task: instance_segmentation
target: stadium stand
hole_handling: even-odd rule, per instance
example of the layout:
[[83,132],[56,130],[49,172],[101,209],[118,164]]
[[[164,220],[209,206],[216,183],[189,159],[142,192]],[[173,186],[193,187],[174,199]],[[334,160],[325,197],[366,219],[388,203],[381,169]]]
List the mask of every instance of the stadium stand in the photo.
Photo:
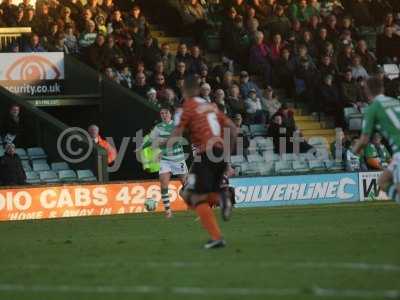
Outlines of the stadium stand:
[[[384,1],[373,5],[365,0],[359,2],[365,11],[380,11],[379,17],[363,17],[359,15],[359,7],[348,1],[315,1],[302,7],[303,1],[220,1],[144,1],[123,5],[112,1],[87,4],[61,2],[50,5],[39,1],[30,9],[10,5],[0,19],[6,27],[0,29],[0,47],[3,52],[64,51],[67,60],[72,77],[92,82],[82,87],[82,91],[90,85],[99,87],[97,74],[101,74],[101,87],[106,114],[101,117],[110,133],[118,139],[131,131],[122,124],[129,120],[128,113],[154,112],[160,105],[168,104],[178,107],[182,101],[182,83],[188,74],[198,75],[200,84],[209,85],[207,99],[216,103],[220,109],[232,117],[238,114],[243,118],[242,133],[250,138],[250,144],[243,156],[233,157],[232,162],[241,175],[299,173],[342,170],[343,165],[335,162],[336,157],[328,150],[337,135],[336,127],[342,127],[347,141],[361,129],[362,116],[367,100],[362,88],[366,77],[377,72],[381,74],[388,94],[393,97],[399,97],[399,69],[396,63],[399,59],[399,20],[395,14],[399,8],[396,1]],[[306,140],[300,147],[300,153],[278,153],[273,139],[268,134],[273,118],[280,115],[288,138],[295,133]],[[47,158],[44,148],[19,148],[18,153],[27,171],[56,172],[66,171],[70,166],[39,161]],[[147,128],[154,118],[141,118],[142,124],[135,124],[136,128]],[[77,179],[93,180],[93,175],[78,171]],[[54,173],[39,175],[49,182]],[[162,18],[159,11],[172,16],[178,18]],[[104,99],[115,97],[114,106]],[[292,145],[287,143],[287,152],[294,152]],[[132,158],[123,166],[129,171]],[[18,11],[20,20],[16,22],[13,17]],[[127,98],[135,99],[135,104],[126,102]],[[74,178],[72,173],[62,173],[69,178]],[[304,155],[310,149],[314,157]],[[300,6],[308,13],[299,14]],[[79,65],[75,58],[83,62],[88,66]],[[68,88],[80,86],[79,84],[68,84]],[[182,26],[175,26],[180,17]]]

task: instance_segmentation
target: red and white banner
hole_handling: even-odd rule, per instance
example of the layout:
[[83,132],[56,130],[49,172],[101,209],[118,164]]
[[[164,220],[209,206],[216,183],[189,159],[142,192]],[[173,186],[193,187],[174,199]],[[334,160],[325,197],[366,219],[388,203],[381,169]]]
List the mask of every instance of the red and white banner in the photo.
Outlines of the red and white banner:
[[13,93],[21,95],[37,96],[38,95],[50,95],[61,94],[63,87],[62,83],[65,77],[64,60],[64,52],[41,52],[39,53],[0,53],[0,84]]
[[[141,183],[127,183],[96,185],[76,185],[31,187],[15,189],[0,189],[0,221],[57,218],[85,216],[95,216],[120,214],[141,213],[147,212],[143,203],[148,199],[156,200],[158,204],[156,209],[157,213],[164,210],[161,199],[160,186],[157,181],[150,181]],[[169,188],[170,194],[171,207],[173,211],[182,211],[187,210],[187,206],[179,194],[182,185],[177,181],[172,181]]]

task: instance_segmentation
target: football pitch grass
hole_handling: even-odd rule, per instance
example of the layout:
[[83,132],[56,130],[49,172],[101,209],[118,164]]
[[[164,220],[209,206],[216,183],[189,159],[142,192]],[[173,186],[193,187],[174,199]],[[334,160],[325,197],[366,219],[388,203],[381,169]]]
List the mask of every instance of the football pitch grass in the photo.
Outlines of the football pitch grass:
[[231,222],[223,223],[222,228],[229,246],[223,249],[206,251],[200,247],[208,239],[192,212],[176,213],[173,219],[167,221],[162,214],[125,215],[117,216],[0,223],[1,244],[0,279],[0,299],[49,299],[53,300],[78,299],[262,299],[400,299],[400,206],[393,203],[364,203],[350,205],[236,209]]

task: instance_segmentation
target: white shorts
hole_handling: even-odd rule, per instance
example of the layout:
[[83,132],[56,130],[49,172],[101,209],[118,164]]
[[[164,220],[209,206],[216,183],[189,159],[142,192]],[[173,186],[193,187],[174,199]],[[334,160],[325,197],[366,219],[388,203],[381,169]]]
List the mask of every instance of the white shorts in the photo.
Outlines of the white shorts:
[[393,157],[391,162],[389,166],[388,165],[388,169],[392,174],[393,178],[393,182],[396,184],[400,184],[400,153],[396,153]]
[[160,169],[159,174],[171,173],[173,175],[183,175],[188,173],[188,170],[185,161],[178,162],[163,160],[161,160],[160,163]]

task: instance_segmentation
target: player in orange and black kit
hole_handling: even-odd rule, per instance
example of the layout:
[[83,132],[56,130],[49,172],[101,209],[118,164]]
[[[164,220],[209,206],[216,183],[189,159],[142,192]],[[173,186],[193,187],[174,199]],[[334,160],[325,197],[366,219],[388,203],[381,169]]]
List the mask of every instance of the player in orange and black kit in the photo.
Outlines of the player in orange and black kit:
[[[197,96],[199,93],[199,86],[196,78],[186,78],[184,86],[184,95],[186,100],[183,104],[182,109],[175,115],[176,129],[172,134],[168,144],[173,144],[173,140],[182,135],[185,130],[189,132],[192,144],[196,147],[196,152],[183,194],[185,200],[197,213],[203,226],[209,234],[211,239],[204,247],[205,249],[220,248],[226,245],[212,209],[215,204],[219,204],[224,220],[228,220],[232,209],[232,203],[228,196],[226,198],[221,190],[221,184],[225,172],[227,168],[227,163],[230,149],[232,149],[237,135],[237,130],[233,122],[220,111],[215,104],[210,103],[203,99]],[[229,150],[224,150],[224,133],[228,133],[230,137],[225,137],[225,140],[230,142]]]

